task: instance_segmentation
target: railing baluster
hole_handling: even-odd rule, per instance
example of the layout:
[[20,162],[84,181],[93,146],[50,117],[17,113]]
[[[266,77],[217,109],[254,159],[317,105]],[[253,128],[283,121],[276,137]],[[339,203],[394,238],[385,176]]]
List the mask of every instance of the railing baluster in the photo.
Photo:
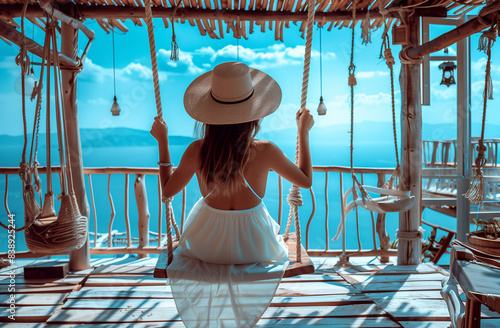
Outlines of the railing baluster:
[[91,176],[90,174],[87,174],[88,179],[89,183],[89,189],[91,201],[92,208],[94,220],[94,247],[96,247],[96,245],[98,237],[98,231],[97,218],[95,204],[93,190]]
[[[139,243],[138,248],[143,248],[149,245],[149,222],[150,216],[147,195],[146,189],[145,174],[136,174],[136,178],[134,184],[135,195],[138,212],[138,223]],[[137,258],[143,258],[148,256],[148,254],[139,254]]]
[[8,216],[10,217],[11,215],[11,213],[8,206],[8,175],[6,172],[5,177],[5,188],[4,201],[4,205]]
[[131,232],[130,228],[129,211],[129,177],[128,173],[125,173],[125,202],[124,215],[126,227],[127,239],[127,247],[131,247],[132,246],[131,241]]
[[279,181],[279,194],[278,199],[279,197],[278,214],[278,225],[282,226],[281,225],[282,216],[283,202],[282,198],[283,196],[283,192],[282,179],[280,175],[278,175]]
[[312,204],[312,210],[311,214],[307,223],[306,232],[306,247],[305,245],[306,251],[309,249],[309,237],[310,225],[314,216],[316,209],[316,204],[315,195],[313,189],[311,188],[313,187],[309,188],[311,194]]
[[346,246],[346,241],[345,222],[346,218],[345,207],[344,202],[345,204],[344,197],[343,176],[343,172],[339,172],[339,186],[340,190],[341,206],[341,219],[342,239],[342,251],[341,260],[345,260]]
[[158,211],[158,247],[161,247],[162,233],[162,207],[163,209],[162,202],[162,193],[160,176],[158,175],[157,177],[158,193],[159,210]]
[[328,189],[328,171],[326,171],[325,174],[325,225],[326,245],[326,250],[330,249],[329,248],[329,230],[328,226],[329,212],[329,208]]
[[[180,232],[182,235],[184,222],[185,221],[186,211],[186,204],[187,192],[186,187],[184,187],[182,193],[182,204],[181,219],[181,223]],[[179,238],[180,238],[180,236],[176,236]]]
[[108,247],[113,247],[112,236],[112,227],[115,216],[115,210],[113,201],[112,196],[110,190],[110,186],[111,174],[108,174],[108,195],[110,203],[111,209],[111,215],[110,222],[108,228]]

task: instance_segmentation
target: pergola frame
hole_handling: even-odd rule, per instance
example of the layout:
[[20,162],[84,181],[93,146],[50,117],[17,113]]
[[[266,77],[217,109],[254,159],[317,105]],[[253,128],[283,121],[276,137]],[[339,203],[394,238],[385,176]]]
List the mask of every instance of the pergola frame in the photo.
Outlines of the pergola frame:
[[[410,14],[406,11],[388,10],[383,15],[377,10],[369,10],[370,20],[375,20],[372,26],[382,26],[383,18],[403,21],[409,28],[409,39],[404,49],[407,61],[401,64],[401,95],[402,99],[401,112],[402,139],[401,152],[402,180],[417,199],[415,206],[408,212],[400,213],[399,231],[418,234],[421,222],[422,138],[421,83],[421,66],[418,59],[423,56],[442,49],[486,28],[493,14],[487,16],[480,20],[474,19],[439,37],[420,46],[420,16],[446,17],[448,11],[461,5],[450,1],[443,1],[434,8],[418,8],[418,4],[427,2],[419,0],[407,0],[406,5],[415,5],[415,10]],[[259,10],[220,8],[191,8],[188,1],[184,0],[184,7],[179,7],[174,18],[194,25],[194,19],[205,23],[196,22],[201,33],[208,33],[213,38],[215,34],[207,29],[213,24],[221,29],[224,21],[227,25],[249,21],[258,25],[274,22],[277,30],[278,23],[305,22],[307,17],[306,7],[297,5],[293,11],[295,1],[280,1],[284,10],[265,10],[266,1],[260,4],[265,6]],[[65,88],[63,92],[66,98],[68,119],[75,121],[69,141],[69,146],[77,155],[71,157],[76,193],[82,214],[88,217],[89,209],[86,198],[77,114],[76,90],[77,70],[66,71],[63,77]],[[143,6],[86,5],[71,3],[57,3],[59,9],[67,15],[77,19],[107,19],[110,25],[120,28],[121,23],[117,20],[131,19],[137,24],[141,24],[140,20],[145,16]],[[329,30],[334,26],[345,27],[352,25],[351,1],[339,1],[344,7],[337,10],[325,11],[328,3],[333,5],[334,1],[319,1],[315,21],[321,25],[331,23]],[[69,68],[76,66],[78,45],[76,28],[62,22],[62,46],[61,63]],[[414,265],[420,263],[421,242],[419,238],[408,238],[401,234],[398,251],[398,265]],[[0,36],[18,44],[23,36],[13,33],[14,26],[1,21],[5,17],[12,19],[21,15],[22,4],[0,4]],[[82,249],[70,253],[71,270],[80,270],[90,267],[88,241]],[[158,0],[152,9],[153,17],[162,17],[166,27],[172,18],[175,2],[161,4]],[[372,1],[359,1],[356,22],[365,19]],[[43,16],[43,12],[36,4],[29,4],[26,17],[33,19]],[[462,6],[462,14],[479,3]],[[33,45],[29,50],[38,55],[41,49]],[[371,8],[379,8],[376,0]]]

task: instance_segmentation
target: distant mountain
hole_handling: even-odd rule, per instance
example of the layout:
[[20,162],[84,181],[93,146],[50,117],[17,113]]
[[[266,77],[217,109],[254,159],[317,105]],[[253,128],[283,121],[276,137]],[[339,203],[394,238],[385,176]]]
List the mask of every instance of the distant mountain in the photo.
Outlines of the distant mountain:
[[[80,129],[82,147],[124,147],[147,146],[156,146],[156,142],[148,131],[128,128],[110,128],[106,129]],[[380,144],[393,143],[393,130],[391,122],[375,122],[365,121],[354,125],[354,144]],[[315,144],[346,145],[350,144],[350,124],[340,124],[326,127],[314,127],[311,132],[310,141]],[[424,140],[438,140],[455,139],[457,134],[456,124],[444,123],[442,124],[424,124],[422,134]],[[296,143],[297,128],[272,131],[268,130],[258,134],[258,138],[270,140],[280,145],[291,145]],[[7,146],[22,148],[24,140],[22,135],[16,136],[0,135],[0,148]],[[500,125],[487,123],[485,138],[500,138]],[[196,139],[187,136],[169,136],[170,145],[186,145]],[[46,145],[46,134],[39,134],[39,148],[44,149]],[[471,128],[474,136],[478,136],[480,132],[480,123],[474,123]],[[51,139],[52,147],[57,149],[57,134],[51,133]],[[397,129],[399,141],[400,139],[400,127],[398,122]],[[27,141],[32,142],[30,134]]]
[[[80,132],[82,147],[108,147],[151,146],[155,146],[156,142],[149,132],[149,131],[126,128],[109,128],[107,129],[81,129]],[[22,147],[24,142],[24,138],[22,135],[18,136],[0,135],[0,147],[5,146],[15,146]],[[194,140],[194,138],[182,136],[169,136],[169,141],[171,145],[184,145],[188,144]],[[39,148],[46,148],[46,134],[39,134]],[[53,133],[51,135],[51,140],[52,148],[57,148],[57,134]],[[28,141],[30,144],[32,136],[28,134]]]

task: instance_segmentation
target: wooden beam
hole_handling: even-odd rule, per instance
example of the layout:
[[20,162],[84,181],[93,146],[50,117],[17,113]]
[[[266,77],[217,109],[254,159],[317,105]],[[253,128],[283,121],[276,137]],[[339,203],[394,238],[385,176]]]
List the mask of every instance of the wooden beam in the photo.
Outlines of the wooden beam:
[[[34,41],[22,35],[15,27],[8,24],[2,20],[0,20],[0,35],[15,44],[21,46],[23,39],[26,45],[27,50],[37,56],[42,57],[43,55],[43,47]],[[63,54],[59,54],[59,59],[62,69],[72,69],[77,68],[81,65],[79,62]],[[52,49],[51,51],[51,59],[52,57]]]
[[486,22],[491,22],[493,19],[496,13],[492,13],[487,15],[481,20],[476,17],[448,32],[443,34],[436,38],[426,43],[408,50],[407,55],[412,58],[418,58],[441,50],[452,45],[453,44],[485,29],[491,26]]
[[[307,12],[277,11],[232,10],[224,9],[185,8],[181,7],[176,11],[176,18],[183,20],[201,19],[216,20],[235,21],[239,18],[240,21],[290,21],[303,22],[307,21]],[[130,19],[145,18],[145,12],[143,7],[129,6],[99,6],[75,5],[80,15],[83,19],[103,18],[114,19]],[[349,21],[352,19],[352,11],[336,11],[334,12],[317,12],[315,15],[315,21],[324,23],[328,22]],[[0,16],[15,17],[21,17],[22,5],[15,5],[0,5]],[[441,17],[447,17],[447,13],[446,8],[418,9],[414,12],[418,16]],[[174,8],[157,7],[153,7],[152,12],[154,17],[171,18],[173,13]],[[29,5],[26,14],[27,17],[41,17],[43,14],[39,7],[34,5]],[[381,19],[382,15],[376,10],[370,10],[370,19]],[[385,18],[399,18],[399,13],[395,11],[386,14]],[[357,15],[361,20],[367,15],[367,10],[358,10]]]

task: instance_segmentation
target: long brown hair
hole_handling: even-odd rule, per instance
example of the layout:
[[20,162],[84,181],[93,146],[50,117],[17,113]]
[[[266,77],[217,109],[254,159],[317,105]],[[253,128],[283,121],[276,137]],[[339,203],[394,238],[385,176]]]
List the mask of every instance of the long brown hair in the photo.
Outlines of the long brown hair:
[[260,127],[260,120],[243,123],[226,125],[219,125],[203,124],[197,126],[203,138],[200,153],[201,170],[201,180],[206,183],[207,188],[217,193],[221,192],[226,195],[230,194],[240,187],[237,181],[239,176],[243,174],[243,169],[249,157],[249,150],[254,138]]

